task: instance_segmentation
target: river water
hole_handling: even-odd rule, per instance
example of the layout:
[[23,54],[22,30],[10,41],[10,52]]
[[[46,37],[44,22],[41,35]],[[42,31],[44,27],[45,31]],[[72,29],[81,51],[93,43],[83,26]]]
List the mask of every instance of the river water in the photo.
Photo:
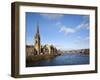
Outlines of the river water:
[[35,67],[38,66],[36,67],[43,66],[54,66],[67,65],[78,65],[85,64],[89,64],[89,55],[87,55],[78,53],[74,54],[76,53],[72,54],[65,54],[58,56],[57,56],[54,58],[49,60],[45,60],[34,63],[27,64],[26,67]]

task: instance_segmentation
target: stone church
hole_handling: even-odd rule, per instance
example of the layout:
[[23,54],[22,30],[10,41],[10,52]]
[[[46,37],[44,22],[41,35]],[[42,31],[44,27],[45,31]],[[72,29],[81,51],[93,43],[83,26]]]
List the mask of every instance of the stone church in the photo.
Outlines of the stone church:
[[33,55],[39,55],[48,54],[52,54],[57,55],[58,52],[56,48],[52,45],[48,45],[48,44],[45,45],[41,45],[41,39],[39,31],[39,25],[37,25],[37,28],[36,33],[34,37],[34,45],[26,45],[26,55],[27,57]]

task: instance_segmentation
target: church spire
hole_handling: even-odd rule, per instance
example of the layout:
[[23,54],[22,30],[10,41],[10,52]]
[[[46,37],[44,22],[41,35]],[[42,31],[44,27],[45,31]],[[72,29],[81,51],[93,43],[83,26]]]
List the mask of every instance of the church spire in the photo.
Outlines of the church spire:
[[39,24],[37,22],[36,29],[37,27],[36,32],[36,36],[35,37],[39,39],[40,39],[39,28]]
[[39,28],[39,24],[37,24],[36,27],[37,29],[36,30],[35,41],[35,45],[34,45],[38,55],[39,54],[40,54],[41,49],[40,45],[41,47],[40,39]]
[[37,22],[37,32],[39,35],[39,24]]

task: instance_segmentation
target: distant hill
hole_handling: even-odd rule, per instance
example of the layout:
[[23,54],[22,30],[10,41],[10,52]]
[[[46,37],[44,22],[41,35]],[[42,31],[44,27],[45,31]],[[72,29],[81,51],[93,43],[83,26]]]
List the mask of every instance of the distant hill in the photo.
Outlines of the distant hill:
[[66,53],[80,53],[85,54],[89,54],[89,49],[79,49],[75,50],[64,50],[61,52]]

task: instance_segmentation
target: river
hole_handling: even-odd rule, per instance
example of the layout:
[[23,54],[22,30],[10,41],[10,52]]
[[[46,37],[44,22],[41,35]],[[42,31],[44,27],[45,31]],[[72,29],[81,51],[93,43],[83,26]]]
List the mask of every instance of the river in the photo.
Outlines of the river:
[[38,62],[27,64],[26,67],[35,67],[38,66],[36,67],[43,66],[54,66],[67,65],[78,65],[85,64],[89,64],[89,55],[87,55],[79,53],[74,54],[76,53],[72,54],[65,54],[58,56],[57,56],[52,59],[47,60],[43,60]]

